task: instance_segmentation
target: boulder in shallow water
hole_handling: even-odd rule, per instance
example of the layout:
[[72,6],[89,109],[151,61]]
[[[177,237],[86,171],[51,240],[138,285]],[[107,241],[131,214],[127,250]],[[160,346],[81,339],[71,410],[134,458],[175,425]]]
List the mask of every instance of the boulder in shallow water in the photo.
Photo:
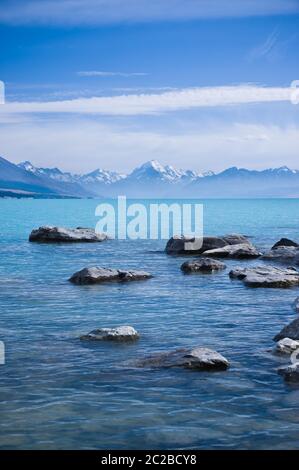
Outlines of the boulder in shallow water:
[[299,312],[299,297],[297,297],[294,302],[293,305],[294,309],[298,314]]
[[278,369],[278,373],[283,376],[286,381],[289,382],[299,382],[299,361],[298,363],[292,364],[286,365],[288,366],[281,367]]
[[165,249],[166,253],[175,255],[186,254],[200,254],[208,250],[219,248],[221,248],[227,245],[241,244],[250,244],[249,240],[245,236],[236,234],[232,234],[230,235],[226,235],[222,237],[212,236],[206,236],[201,238],[197,238],[185,236],[175,236],[168,240],[167,244]]
[[89,268],[85,268],[73,274],[69,280],[71,282],[75,284],[94,284],[106,282],[122,282],[142,280],[148,279],[153,276],[147,272],[143,271],[138,271],[134,270],[128,271],[124,270],[114,269],[98,267],[91,267]]
[[120,326],[113,328],[104,328],[96,329],[87,334],[80,337],[81,340],[96,341],[108,341],[125,342],[129,342],[137,340],[140,336],[138,332],[134,328],[130,326]]
[[237,244],[235,245],[228,245],[218,249],[208,250],[203,253],[203,256],[209,256],[219,258],[245,259],[256,258],[260,257],[263,254],[257,250],[253,245],[249,244]]
[[286,268],[286,269],[270,266],[256,266],[258,267],[242,268],[237,268],[230,271],[229,276],[233,279],[238,279],[243,281],[246,286],[251,287],[280,288],[287,288],[299,285],[299,272],[294,268]]
[[108,239],[108,235],[101,233],[96,233],[95,230],[88,228],[77,228],[73,229],[61,227],[51,226],[42,226],[37,229],[33,229],[29,237],[29,241],[32,242],[55,243],[56,242],[83,242],[87,243],[92,242],[101,242]]
[[299,260],[299,248],[297,248],[293,246],[278,246],[278,247],[267,252],[262,256],[262,259],[269,260],[277,261],[287,263],[298,264]]
[[271,249],[273,250],[279,247],[299,247],[299,244],[287,238],[282,238],[276,243],[275,243]]
[[213,259],[207,258],[198,258],[200,259],[195,259],[191,261],[187,261],[181,265],[181,270],[186,273],[195,273],[199,272],[206,273],[211,273],[213,272],[222,270],[226,268],[225,264],[219,261]]
[[204,371],[214,371],[226,370],[230,365],[228,360],[218,352],[204,347],[197,347],[191,350],[185,349],[179,349],[169,352],[157,353],[147,358],[139,360],[136,365],[140,367],[167,368],[172,368],[179,367]]
[[274,341],[278,341],[284,338],[289,338],[293,340],[299,340],[299,318],[296,318],[296,319],[286,326],[274,337]]
[[274,355],[275,354],[282,355],[290,355],[299,348],[299,341],[294,340],[290,338],[284,338],[280,340],[279,340],[273,350]]

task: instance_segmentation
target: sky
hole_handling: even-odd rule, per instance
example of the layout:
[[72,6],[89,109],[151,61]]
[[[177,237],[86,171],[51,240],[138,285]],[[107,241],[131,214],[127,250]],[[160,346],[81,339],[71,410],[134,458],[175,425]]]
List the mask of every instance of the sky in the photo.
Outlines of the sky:
[[5,104],[0,104],[0,155],[16,163],[27,159],[37,166],[55,167],[74,172],[85,173],[100,167],[126,173],[148,160],[155,159],[165,164],[202,171],[218,171],[231,166],[260,169],[285,165],[298,169],[299,127],[299,0],[143,0],[1,0],[0,19],[0,78],[5,84]]

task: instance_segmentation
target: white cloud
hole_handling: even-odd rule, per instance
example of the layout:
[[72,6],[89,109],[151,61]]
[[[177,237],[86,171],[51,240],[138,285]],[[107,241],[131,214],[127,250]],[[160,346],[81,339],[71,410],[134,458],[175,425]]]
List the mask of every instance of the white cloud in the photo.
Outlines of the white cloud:
[[262,15],[287,14],[298,13],[299,7],[297,0],[233,0],[226,1],[222,0],[92,0],[1,0],[0,22],[12,24],[61,24],[65,25],[84,24],[89,25],[125,22],[131,22],[169,20],[191,20],[200,18],[235,17]]
[[128,73],[124,72],[120,72],[100,71],[81,71],[77,72],[77,75],[83,77],[111,77],[116,76],[125,77],[144,76],[148,75],[147,73],[143,72],[132,72]]
[[154,159],[160,160],[162,163],[199,170],[213,170],[218,171],[230,166],[239,166],[253,168],[277,167],[287,165],[294,168],[298,167],[299,126],[282,127],[271,125],[241,124],[221,125],[205,127],[194,125],[192,131],[174,128],[163,132],[159,130],[147,131],[130,130],[126,127],[100,123],[89,119],[64,120],[11,124],[0,127],[0,154],[12,161],[17,162],[28,159],[39,166],[55,166],[78,172],[85,172],[102,167],[126,172],[147,160]]
[[146,115],[207,107],[228,106],[233,105],[253,103],[267,103],[285,101],[290,101],[293,90],[289,87],[263,87],[248,85],[235,86],[191,88],[166,92],[158,94],[134,94],[114,96],[83,98],[68,100],[41,102],[8,102],[4,105],[0,106],[0,113],[10,114],[13,113],[71,113],[109,115]]

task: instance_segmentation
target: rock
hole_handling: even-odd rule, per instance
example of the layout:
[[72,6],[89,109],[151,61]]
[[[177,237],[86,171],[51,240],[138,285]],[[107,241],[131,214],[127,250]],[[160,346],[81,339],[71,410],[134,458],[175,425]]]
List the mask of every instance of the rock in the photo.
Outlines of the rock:
[[243,281],[246,286],[253,287],[282,288],[287,288],[299,285],[299,272],[294,268],[290,268],[284,269],[271,266],[256,266],[258,267],[244,268],[237,268],[229,272],[229,276],[233,279],[238,279]]
[[299,348],[299,341],[296,341],[286,337],[278,341],[276,345],[273,350],[274,355],[275,354],[290,355]]
[[219,353],[210,349],[202,347],[197,347],[191,350],[185,349],[179,349],[169,352],[156,354],[147,358],[141,360],[137,362],[137,367],[154,367],[167,368],[180,367],[188,369],[193,369],[206,371],[215,370],[226,370],[230,365],[228,360]]
[[274,341],[278,341],[285,338],[289,338],[293,340],[299,340],[299,318],[296,318],[296,319],[286,326],[274,337]]
[[299,313],[299,297],[297,297],[296,300],[295,300],[293,305],[296,312]]
[[93,229],[87,228],[78,228],[72,229],[60,227],[50,226],[42,226],[37,229],[33,229],[29,237],[29,242],[42,242],[46,243],[61,242],[101,242],[108,239],[108,235],[99,233],[101,234],[96,233]]
[[[165,250],[167,254],[173,254],[177,255],[182,254],[200,254],[208,250],[219,248],[229,245],[250,243],[248,239],[241,235],[234,234],[230,235],[226,235],[223,237],[208,237],[198,238],[183,236],[175,236],[168,240]],[[193,245],[193,250],[191,247],[191,242]]]
[[226,265],[216,260],[211,259],[207,258],[199,258],[201,259],[196,259],[191,261],[187,261],[181,265],[181,270],[186,273],[194,273],[199,272],[210,273],[216,271],[222,270],[226,268]]
[[299,244],[287,238],[282,238],[276,243],[275,243],[271,249],[273,250],[279,247],[299,247]]
[[257,258],[262,255],[253,245],[247,244],[237,244],[235,245],[228,245],[218,249],[208,250],[203,253],[203,256],[209,256],[218,258],[225,258],[223,257],[241,259]]
[[99,267],[91,267],[89,268],[85,268],[73,274],[69,280],[71,282],[75,284],[93,284],[112,281],[119,282],[134,281],[148,279],[152,277],[152,275],[146,272],[142,271],[127,271],[116,269],[105,268]]
[[121,326],[114,328],[104,328],[96,329],[87,334],[80,337],[81,340],[98,341],[109,341],[126,342],[130,342],[139,339],[139,334],[133,327],[129,326]]
[[278,247],[267,252],[262,256],[262,259],[278,261],[290,263],[295,263],[297,264],[299,260],[299,249],[293,246],[278,246]]
[[298,382],[299,380],[299,361],[298,363],[292,364],[282,367],[281,366],[278,370],[278,373],[283,376],[286,381],[291,382]]

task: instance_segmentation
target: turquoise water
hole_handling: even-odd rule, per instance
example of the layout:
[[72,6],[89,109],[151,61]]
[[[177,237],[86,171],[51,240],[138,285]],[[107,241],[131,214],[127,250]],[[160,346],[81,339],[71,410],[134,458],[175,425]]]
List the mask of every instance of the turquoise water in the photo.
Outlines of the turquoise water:
[[[5,449],[145,449],[203,449],[299,449],[299,386],[285,384],[276,371],[282,361],[266,351],[273,346],[272,338],[283,326],[295,317],[291,304],[298,294],[298,290],[246,289],[242,283],[228,279],[228,270],[212,275],[185,276],[180,271],[180,265],[187,258],[169,257],[163,251],[166,241],[109,241],[101,244],[51,245],[30,244],[27,240],[31,229],[43,224],[71,226],[96,226],[94,212],[97,200],[0,200],[1,228],[0,251],[0,338],[6,345],[6,364],[0,367],[0,448]],[[220,234],[238,232],[252,237],[252,241],[261,248],[269,247],[282,236],[299,239],[299,200],[213,200],[204,202],[204,234]],[[130,361],[156,351],[198,345],[211,347],[224,354],[232,363],[228,372],[209,373],[181,370],[146,370],[133,368]],[[72,273],[83,267],[94,265],[127,268],[141,268],[151,272],[155,277],[145,282],[95,286],[75,286],[66,281]],[[88,345],[79,341],[78,336],[96,327],[130,324],[142,333],[140,341],[132,345],[102,344]],[[238,261],[228,261],[228,268],[239,265]]]

